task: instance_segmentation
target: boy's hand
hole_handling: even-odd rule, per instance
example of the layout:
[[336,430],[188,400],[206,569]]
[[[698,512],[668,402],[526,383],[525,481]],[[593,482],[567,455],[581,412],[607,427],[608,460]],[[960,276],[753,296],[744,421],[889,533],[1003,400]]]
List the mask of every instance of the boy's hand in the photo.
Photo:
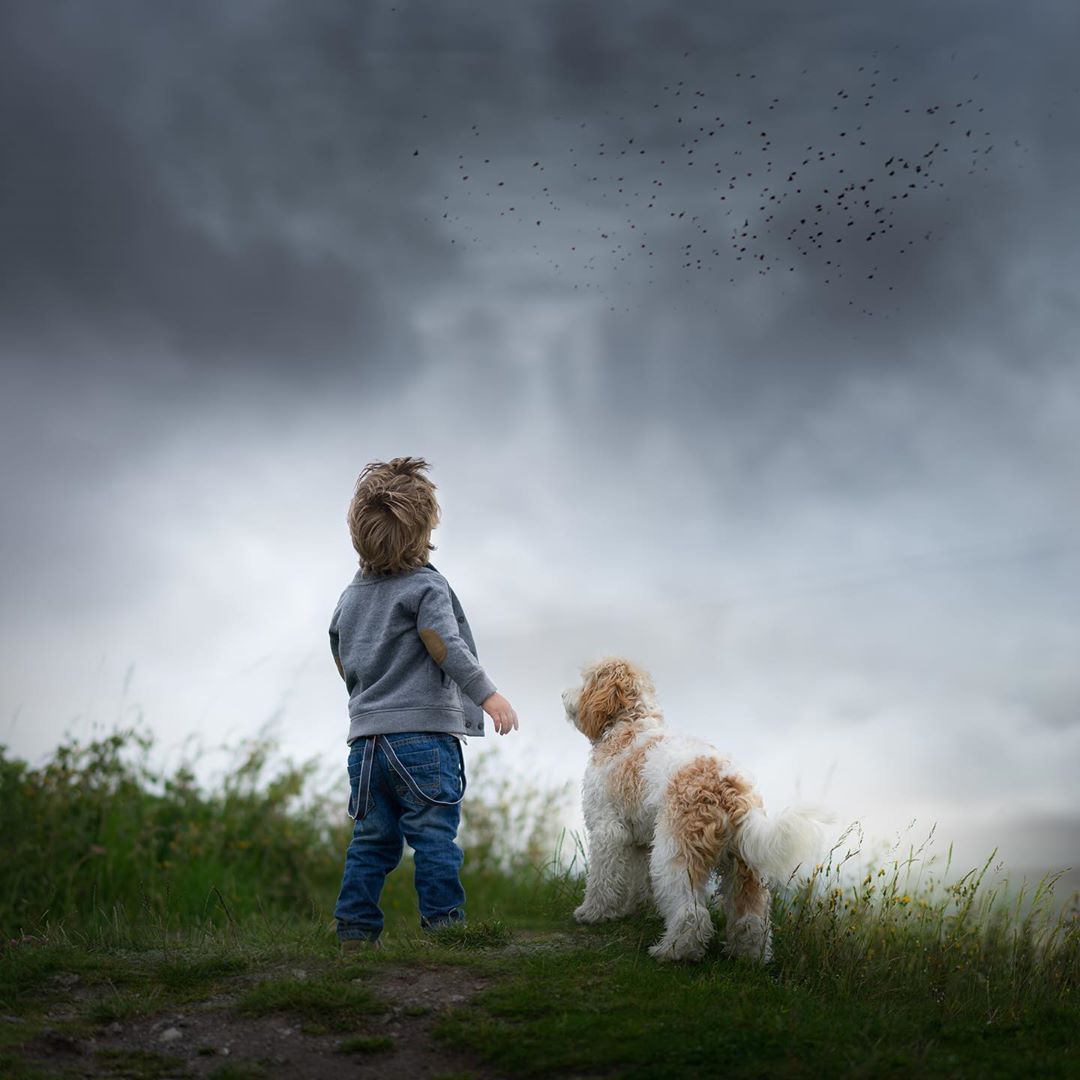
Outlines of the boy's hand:
[[497,734],[504,735],[518,728],[518,717],[510,702],[497,691],[488,697],[482,704],[483,710],[492,718]]

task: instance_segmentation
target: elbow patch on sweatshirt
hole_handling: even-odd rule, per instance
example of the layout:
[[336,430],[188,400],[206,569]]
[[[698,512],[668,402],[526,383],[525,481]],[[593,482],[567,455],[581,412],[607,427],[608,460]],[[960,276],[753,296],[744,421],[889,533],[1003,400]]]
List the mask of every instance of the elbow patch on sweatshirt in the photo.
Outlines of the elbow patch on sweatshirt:
[[430,628],[419,629],[419,635],[425,647],[435,662],[441,666],[447,656],[447,646],[438,632]]

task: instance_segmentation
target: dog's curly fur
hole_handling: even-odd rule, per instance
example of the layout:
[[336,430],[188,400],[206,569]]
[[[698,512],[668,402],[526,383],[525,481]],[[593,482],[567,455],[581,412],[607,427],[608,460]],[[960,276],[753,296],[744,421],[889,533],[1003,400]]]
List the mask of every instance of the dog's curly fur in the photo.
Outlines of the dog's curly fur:
[[665,933],[649,952],[661,960],[697,960],[703,955],[714,932],[706,901],[709,877],[717,871],[727,920],[728,953],[766,963],[771,957],[769,881],[784,882],[802,859],[814,853],[825,817],[815,811],[789,809],[770,821],[751,782],[707,743],[667,733],[649,674],[624,659],[607,658],[585,668],[581,684],[562,693],[567,717],[593,745],[583,784],[584,816],[589,839],[589,860],[584,903],[573,913],[578,921],[588,923],[624,916],[654,901],[665,922]]

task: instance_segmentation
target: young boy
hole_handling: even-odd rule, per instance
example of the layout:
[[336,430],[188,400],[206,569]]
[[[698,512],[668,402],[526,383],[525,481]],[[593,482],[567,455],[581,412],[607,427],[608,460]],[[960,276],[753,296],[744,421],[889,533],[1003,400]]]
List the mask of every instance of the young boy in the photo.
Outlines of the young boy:
[[349,694],[349,814],[356,820],[335,912],[338,937],[346,949],[377,940],[384,923],[378,900],[386,877],[398,864],[406,841],[413,850],[421,927],[428,929],[464,920],[465,895],[458,876],[464,854],[455,842],[465,784],[462,744],[465,735],[483,736],[485,711],[501,736],[519,727],[516,713],[478,664],[472,632],[452,588],[427,560],[440,512],[426,462],[418,457],[368,463],[358,479],[347,519],[361,568],[338,601],[330,626],[330,647]]

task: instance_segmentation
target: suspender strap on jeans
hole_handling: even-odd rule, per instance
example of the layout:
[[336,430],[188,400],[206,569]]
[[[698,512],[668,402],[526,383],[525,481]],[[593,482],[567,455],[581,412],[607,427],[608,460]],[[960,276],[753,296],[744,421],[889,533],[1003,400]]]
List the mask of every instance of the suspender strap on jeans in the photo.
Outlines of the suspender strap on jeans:
[[381,735],[365,736],[365,742],[359,784],[356,813],[348,816],[363,819],[368,812],[371,782],[376,748],[381,747],[392,769],[405,784],[413,795],[428,804],[442,806],[454,806],[460,804],[464,797],[466,788],[466,780],[463,757],[460,741],[455,738],[458,753],[461,782],[461,795],[455,800],[441,800],[428,795],[420,789],[394,750],[390,740]]

